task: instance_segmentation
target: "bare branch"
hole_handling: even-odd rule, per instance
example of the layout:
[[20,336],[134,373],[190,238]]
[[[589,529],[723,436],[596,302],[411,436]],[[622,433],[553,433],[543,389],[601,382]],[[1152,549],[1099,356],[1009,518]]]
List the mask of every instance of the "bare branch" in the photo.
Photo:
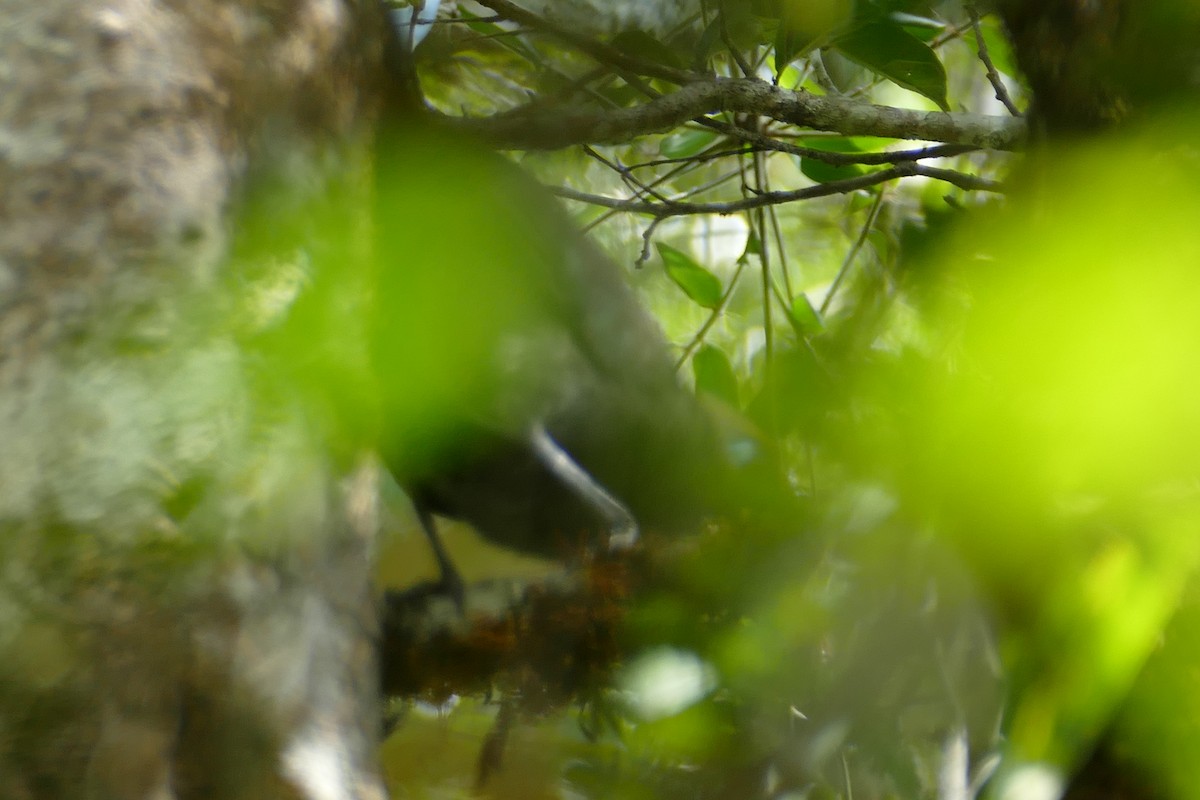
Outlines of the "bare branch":
[[967,190],[1001,191],[1001,186],[996,182],[948,170],[931,168],[911,163],[901,163],[890,168],[843,180],[829,182],[794,190],[766,192],[734,201],[705,203],[653,202],[615,198],[583,192],[567,187],[546,187],[560,197],[629,213],[642,214],[661,219],[676,216],[707,214],[725,214],[821,197],[847,193],[896,179],[918,175],[948,182]]
[[932,167],[918,163],[915,167],[915,174],[949,183],[959,188],[969,191],[983,191],[1001,193],[1005,191],[1004,185],[1000,182],[951,170]]
[[1018,117],[1023,116],[1011,98],[989,54],[982,30],[979,12],[974,4],[968,4],[967,8],[976,41],[978,57],[985,67],[987,79],[994,89],[996,99],[1001,102],[1012,115]]

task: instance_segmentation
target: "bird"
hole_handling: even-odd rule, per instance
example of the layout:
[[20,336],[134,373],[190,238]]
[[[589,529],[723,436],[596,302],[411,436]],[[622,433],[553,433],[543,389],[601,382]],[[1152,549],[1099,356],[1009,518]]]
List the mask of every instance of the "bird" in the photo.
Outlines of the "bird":
[[[716,423],[696,394],[679,382],[671,350],[658,324],[643,307],[618,266],[578,229],[556,197],[511,161],[464,134],[434,123],[423,107],[415,107],[409,73],[395,81],[398,99],[384,124],[377,157],[377,249],[381,253],[370,348],[381,399],[381,453],[386,466],[410,498],[439,565],[440,584],[461,598],[463,583],[437,532],[435,515],[464,520],[492,543],[524,553],[559,559],[593,546],[622,550],[635,542],[644,528],[677,529],[695,525],[717,494],[732,459]],[[402,57],[409,49],[398,26],[395,46]]]

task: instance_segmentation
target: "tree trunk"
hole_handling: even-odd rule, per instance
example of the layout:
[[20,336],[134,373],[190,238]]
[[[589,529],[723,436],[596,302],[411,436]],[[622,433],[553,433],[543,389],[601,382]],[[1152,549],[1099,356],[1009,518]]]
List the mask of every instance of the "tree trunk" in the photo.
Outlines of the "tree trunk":
[[[374,761],[376,729],[375,613],[368,581],[375,531],[374,467],[358,454],[360,436],[337,422],[353,399],[361,367],[341,351],[361,350],[353,309],[368,271],[362,235],[381,18],[370,0],[0,0],[0,798],[382,798]],[[319,388],[345,386],[340,397]]]

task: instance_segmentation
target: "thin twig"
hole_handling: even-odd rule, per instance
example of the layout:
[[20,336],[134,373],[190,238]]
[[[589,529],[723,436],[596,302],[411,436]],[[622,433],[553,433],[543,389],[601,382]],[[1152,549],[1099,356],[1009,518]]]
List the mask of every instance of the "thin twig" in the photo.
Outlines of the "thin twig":
[[614,198],[582,192],[568,187],[546,187],[552,192],[561,197],[630,213],[642,214],[658,218],[704,214],[729,214],[756,208],[847,193],[901,178],[919,175],[948,182],[968,188],[999,191],[1000,185],[995,182],[947,170],[926,168],[918,164],[902,163],[886,169],[851,178],[788,191],[774,191],[732,201],[704,203],[682,203],[674,201],[660,203]]
[[875,221],[882,206],[884,191],[878,191],[864,223],[856,240],[847,254],[835,278],[820,307],[819,312],[821,316],[825,315],[859,251],[860,251],[874,225]]
[[[774,355],[775,351],[771,309],[771,299],[773,284],[770,271],[770,247],[767,237],[766,220],[764,207],[760,206],[751,213],[756,229],[761,270],[761,299],[763,310],[764,350],[764,382],[768,385],[773,385],[774,363]],[[752,156],[755,182],[755,188],[761,196],[770,193],[769,183],[766,177],[764,157],[761,153]],[[772,393],[769,420],[771,435],[777,434],[779,429],[778,423],[777,394]]]
[[[976,146],[953,144],[942,144],[904,150],[863,153],[839,153],[821,149],[790,144],[738,126],[712,119],[705,118],[697,121],[704,126],[741,140],[758,148],[821,161],[836,166],[842,166],[858,164],[869,165],[891,164],[925,159],[957,156],[978,150]],[[798,131],[794,136],[811,136],[811,132]]]
[[723,9],[720,15],[721,37],[723,42],[726,46],[728,52],[744,77],[753,77],[754,73],[752,68],[749,63],[745,61],[744,57],[741,52],[737,49],[730,35],[727,24],[727,15]]
[[967,8],[977,45],[977,55],[986,68],[986,76],[994,90],[996,99],[1001,102],[1014,117],[1021,117],[1022,113],[1015,105],[990,57],[982,31],[980,16],[974,4],[970,3]]
[[650,186],[634,177],[629,169],[622,164],[613,161],[598,153],[594,148],[585,145],[583,149],[586,154],[618,174],[624,183],[634,191],[636,196],[641,197],[649,196],[661,202],[667,203],[672,202],[670,198],[663,195]]
[[650,256],[650,248],[654,232],[663,221],[660,217],[652,220],[642,234],[643,246],[638,258],[634,263],[635,268],[639,268],[649,260]]
[[[648,185],[655,188],[659,186],[696,169],[701,165],[698,161],[685,161],[652,181]],[[619,209],[610,209],[583,227],[584,233],[589,231],[616,215],[623,212]]]
[[944,181],[967,191],[984,191],[996,193],[1005,193],[1005,186],[1001,182],[951,170],[933,167],[922,164],[914,165],[915,174],[936,180]]

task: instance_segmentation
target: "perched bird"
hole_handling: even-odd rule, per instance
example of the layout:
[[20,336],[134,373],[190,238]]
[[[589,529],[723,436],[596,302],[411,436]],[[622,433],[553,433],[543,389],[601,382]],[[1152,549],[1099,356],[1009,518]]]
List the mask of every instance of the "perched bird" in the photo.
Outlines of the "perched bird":
[[383,454],[390,470],[408,491],[434,545],[447,582],[457,581],[434,533],[431,513],[464,519],[491,541],[524,552],[558,557],[582,539],[632,542],[637,525],[660,525],[697,517],[719,448],[714,428],[695,396],[678,384],[666,342],[612,263],[572,228],[571,221],[542,188],[505,160],[471,142],[431,132],[406,131],[391,138],[392,153],[380,160],[385,173],[380,195],[391,230],[381,230],[382,252],[398,254],[379,277],[378,313],[372,339],[385,412]]
[[[463,519],[496,545],[553,558],[577,552],[582,543],[618,546],[634,541],[639,527],[684,528],[699,520],[719,491],[730,460],[713,421],[695,395],[678,382],[669,348],[654,319],[642,308],[617,266],[580,233],[552,195],[508,160],[472,140],[438,127],[412,102],[407,75],[396,80],[398,99],[381,136],[378,159],[379,249],[381,260],[372,352],[384,409],[382,453],[389,469],[408,492],[437,555],[444,585],[460,592],[462,583],[437,537],[433,514]],[[398,28],[397,51],[406,51]]]

